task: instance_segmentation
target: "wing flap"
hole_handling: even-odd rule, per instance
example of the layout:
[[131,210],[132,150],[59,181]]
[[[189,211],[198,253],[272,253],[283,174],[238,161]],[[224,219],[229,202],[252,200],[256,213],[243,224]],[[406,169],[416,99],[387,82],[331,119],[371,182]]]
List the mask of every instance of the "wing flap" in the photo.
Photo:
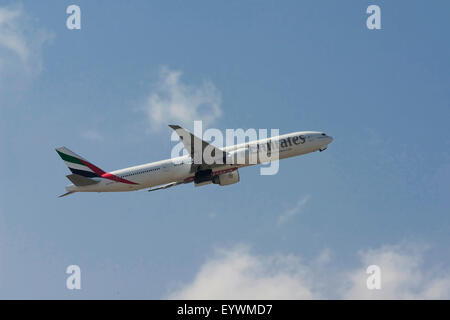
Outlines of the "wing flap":
[[164,189],[165,189],[184,183],[182,182],[172,182],[155,188],[149,189],[148,192]]

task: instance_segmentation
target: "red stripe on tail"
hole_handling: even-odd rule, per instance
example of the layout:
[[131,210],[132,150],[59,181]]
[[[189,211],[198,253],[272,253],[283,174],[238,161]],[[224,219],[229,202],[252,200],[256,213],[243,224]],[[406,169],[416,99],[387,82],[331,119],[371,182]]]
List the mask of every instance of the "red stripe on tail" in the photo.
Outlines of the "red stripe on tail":
[[80,159],[80,161],[94,172],[94,173],[103,178],[110,180],[127,184],[133,184],[137,185],[137,183],[121,178],[113,174],[104,172],[103,170],[94,165],[89,162],[82,159]]

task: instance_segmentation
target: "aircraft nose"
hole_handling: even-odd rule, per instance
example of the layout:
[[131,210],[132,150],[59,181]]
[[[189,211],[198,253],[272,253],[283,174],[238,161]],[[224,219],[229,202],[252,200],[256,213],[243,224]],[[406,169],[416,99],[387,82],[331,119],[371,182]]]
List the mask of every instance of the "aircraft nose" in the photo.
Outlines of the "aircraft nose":
[[334,138],[333,140],[333,137],[329,136],[327,136],[329,141],[328,140],[328,144],[332,142],[333,142]]

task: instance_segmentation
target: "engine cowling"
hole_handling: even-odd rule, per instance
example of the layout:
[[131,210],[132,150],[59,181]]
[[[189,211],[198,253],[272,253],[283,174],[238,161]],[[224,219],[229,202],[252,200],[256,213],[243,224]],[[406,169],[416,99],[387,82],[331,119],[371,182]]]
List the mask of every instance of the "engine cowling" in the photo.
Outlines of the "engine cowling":
[[238,170],[237,170],[219,175],[213,177],[212,181],[214,184],[218,184],[221,186],[223,186],[238,183],[240,180],[239,174]]
[[211,168],[207,170],[204,170],[196,172],[194,179],[195,184],[201,184],[212,180],[213,177]]

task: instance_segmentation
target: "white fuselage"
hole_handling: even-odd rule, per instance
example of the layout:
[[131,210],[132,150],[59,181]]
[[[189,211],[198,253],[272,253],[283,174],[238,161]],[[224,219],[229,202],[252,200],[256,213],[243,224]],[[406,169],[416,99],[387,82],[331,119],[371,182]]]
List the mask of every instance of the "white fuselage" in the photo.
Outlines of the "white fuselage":
[[[66,187],[66,191],[85,192],[107,192],[130,191],[148,188],[175,182],[188,182],[192,181],[194,174],[192,171],[192,158],[188,155],[179,157],[150,163],[131,167],[110,172],[119,177],[137,184],[128,184],[101,178],[92,178],[99,181],[97,184],[79,187],[81,186],[70,185]],[[334,139],[321,132],[305,131],[303,132],[296,132],[274,137],[225,147],[221,149],[229,153],[238,152],[241,150],[256,150],[256,146],[267,146],[269,139],[271,144],[277,144],[279,151],[279,159],[291,157],[326,149],[329,143]],[[211,168],[214,173],[218,173],[255,164],[246,162],[239,164],[229,164],[217,165]]]

